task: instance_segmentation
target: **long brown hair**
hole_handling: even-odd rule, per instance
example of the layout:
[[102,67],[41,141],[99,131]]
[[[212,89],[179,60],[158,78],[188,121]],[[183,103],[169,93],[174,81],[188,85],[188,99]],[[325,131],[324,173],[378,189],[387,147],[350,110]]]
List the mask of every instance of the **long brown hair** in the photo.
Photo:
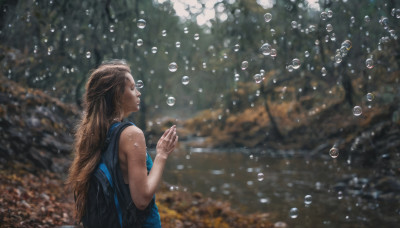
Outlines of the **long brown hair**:
[[131,72],[129,66],[123,61],[115,61],[115,60],[101,65],[91,73],[86,86],[86,90],[83,98],[84,106],[84,111],[76,129],[74,149],[75,156],[69,170],[69,175],[66,182],[67,186],[73,190],[75,196],[76,212],[76,219],[80,222],[85,213],[87,194],[89,187],[89,181],[101,158],[101,151],[104,145],[106,138],[107,131],[114,120],[122,118],[122,108],[121,101],[124,91],[127,79],[126,74]]

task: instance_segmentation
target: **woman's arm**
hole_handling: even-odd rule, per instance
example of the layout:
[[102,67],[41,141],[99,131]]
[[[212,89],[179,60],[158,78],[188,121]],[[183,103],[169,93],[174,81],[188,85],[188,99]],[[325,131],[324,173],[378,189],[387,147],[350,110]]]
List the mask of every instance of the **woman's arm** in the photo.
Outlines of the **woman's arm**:
[[120,146],[119,150],[125,155],[127,165],[128,179],[129,187],[132,199],[138,209],[143,210],[146,208],[152,199],[161,180],[162,175],[168,155],[174,150],[177,144],[178,138],[176,134],[176,127],[174,126],[167,130],[160,139],[157,144],[157,154],[154,161],[153,166],[148,176],[147,174],[146,161],[146,146],[143,132],[138,128],[134,126],[130,126],[123,131],[120,138]]

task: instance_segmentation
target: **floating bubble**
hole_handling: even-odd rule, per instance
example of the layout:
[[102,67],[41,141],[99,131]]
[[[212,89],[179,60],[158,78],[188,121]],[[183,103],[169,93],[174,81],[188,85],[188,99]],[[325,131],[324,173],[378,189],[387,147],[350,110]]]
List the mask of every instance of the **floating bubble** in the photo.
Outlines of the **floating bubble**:
[[355,22],[355,17],[353,15],[350,19],[351,24],[354,24]]
[[253,77],[256,83],[260,83],[262,80],[262,75],[260,74],[255,74],[254,77]]
[[170,72],[176,72],[178,68],[177,64],[174,62],[173,62],[169,64],[168,68]]
[[167,31],[166,30],[162,30],[162,36],[165,37],[167,36]]
[[153,54],[157,53],[158,48],[156,47],[152,47],[151,51],[152,51]]
[[144,87],[144,84],[142,80],[138,80],[136,83],[136,88],[139,88],[140,89]]
[[115,28],[115,26],[114,25],[110,25],[109,28],[109,30],[112,34],[114,32]]
[[234,47],[234,51],[236,52],[239,51],[240,45],[238,44],[237,43]]
[[277,56],[277,52],[276,49],[271,49],[270,57],[271,56],[272,57],[276,57]]
[[368,23],[370,22],[370,18],[367,14],[364,18],[364,20],[367,24]]
[[182,84],[185,85],[189,84],[189,76],[183,76],[182,79]]
[[362,108],[360,106],[356,106],[353,108],[353,112],[354,116],[360,116],[362,113]]
[[298,209],[296,208],[291,208],[289,212],[289,214],[290,218],[294,219],[298,217]]
[[242,70],[246,70],[248,66],[248,61],[243,61],[241,64],[241,68]]
[[350,40],[346,40],[342,42],[341,47],[343,47],[348,51],[352,48],[352,44]]
[[144,29],[146,26],[146,21],[143,19],[139,19],[137,22],[137,27],[140,29]]
[[342,61],[342,56],[340,54],[336,54],[335,57],[335,62],[337,63],[341,63]]
[[333,147],[332,147],[329,152],[329,155],[333,158],[337,158],[339,154],[339,150],[337,148]]
[[338,198],[339,200],[343,199],[343,193],[344,192],[340,191],[338,193]]
[[179,48],[180,48],[181,44],[179,41],[177,42],[176,43],[176,47]]
[[329,32],[329,33],[333,31],[333,26],[331,24],[327,24],[326,27],[327,32]]
[[321,72],[322,76],[325,77],[327,75],[327,71],[325,67],[322,67]]
[[200,37],[198,33],[194,34],[194,40],[199,40]]
[[276,33],[275,29],[270,29],[270,32],[273,37]]
[[87,59],[91,58],[91,53],[92,52],[88,51],[86,53],[86,58],[89,58]]
[[266,22],[270,22],[272,18],[272,14],[268,13],[266,13],[265,15],[264,13],[264,18]]
[[312,196],[310,195],[306,195],[304,198],[304,202],[306,205],[310,205],[312,202]]
[[294,69],[298,69],[300,67],[301,63],[299,59],[298,58],[294,58],[292,61],[293,70]]
[[138,39],[137,42],[137,46],[139,47],[143,45],[143,40],[142,39]]
[[320,17],[322,20],[326,20],[328,17],[328,16],[327,12],[323,11],[322,13],[321,11]]
[[331,36],[330,40],[331,38],[331,41],[336,41],[336,38],[335,33],[332,33]]
[[262,173],[258,173],[257,176],[257,180],[259,181],[263,181],[264,179],[264,174]]
[[189,32],[187,27],[184,27],[184,33],[187,34]]
[[388,26],[389,21],[387,17],[381,17],[381,19],[379,21],[380,24],[386,29]]
[[176,99],[173,97],[171,96],[167,98],[167,105],[172,106],[176,105],[175,104]]
[[368,58],[365,63],[367,68],[370,69],[372,69],[374,66],[374,62],[372,58]]
[[374,98],[374,94],[372,93],[367,93],[366,97],[367,101],[372,101]]
[[271,54],[271,45],[267,43],[266,43],[262,45],[260,49],[260,51],[261,51],[263,55],[267,56]]
[[310,54],[308,51],[305,51],[304,55],[306,55],[304,56],[308,58]]
[[294,68],[293,69],[293,65],[287,65],[287,67],[286,67],[289,72],[292,72]]
[[294,29],[296,29],[298,27],[298,23],[296,21],[292,21],[291,23],[291,27]]
[[327,9],[329,10],[326,10],[328,18],[332,18],[333,16],[333,11],[331,9]]

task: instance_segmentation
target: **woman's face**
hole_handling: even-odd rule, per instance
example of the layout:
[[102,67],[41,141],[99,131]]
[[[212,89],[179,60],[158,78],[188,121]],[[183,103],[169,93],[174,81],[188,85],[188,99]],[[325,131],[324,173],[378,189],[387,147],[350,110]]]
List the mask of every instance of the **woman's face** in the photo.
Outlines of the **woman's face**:
[[126,76],[127,79],[122,99],[123,117],[127,117],[130,113],[135,112],[137,112],[140,108],[140,98],[141,94],[136,87],[135,81],[130,73],[127,73]]

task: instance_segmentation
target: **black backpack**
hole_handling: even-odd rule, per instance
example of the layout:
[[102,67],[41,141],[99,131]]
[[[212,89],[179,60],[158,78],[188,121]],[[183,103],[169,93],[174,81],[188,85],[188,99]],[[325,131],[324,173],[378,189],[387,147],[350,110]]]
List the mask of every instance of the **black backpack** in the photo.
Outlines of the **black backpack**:
[[89,190],[87,194],[86,211],[82,219],[83,226],[88,228],[95,227],[115,228],[136,227],[141,227],[150,213],[150,211],[154,204],[154,198],[150,203],[148,207],[142,211],[136,208],[131,197],[128,185],[124,183],[123,177],[119,165],[118,150],[120,134],[125,128],[134,124],[129,122],[117,123],[111,126],[108,132],[105,148],[103,151],[101,161],[98,167],[94,172],[89,184]]

